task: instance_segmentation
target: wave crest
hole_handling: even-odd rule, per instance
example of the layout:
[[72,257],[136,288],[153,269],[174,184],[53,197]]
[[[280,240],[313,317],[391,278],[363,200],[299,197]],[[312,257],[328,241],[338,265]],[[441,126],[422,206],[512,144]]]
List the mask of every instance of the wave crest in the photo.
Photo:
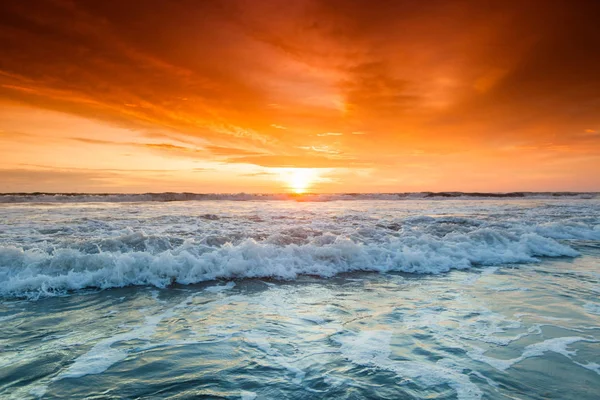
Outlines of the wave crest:
[[258,240],[247,238],[235,243],[228,242],[211,246],[189,240],[176,244],[168,237],[147,236],[137,232],[108,240],[97,246],[85,245],[76,247],[43,250],[38,248],[26,249],[13,246],[0,247],[0,297],[37,297],[54,295],[85,288],[98,288],[103,289],[136,285],[150,285],[164,287],[174,283],[189,284],[221,278],[263,278],[292,279],[305,274],[326,277],[350,271],[405,272],[423,274],[436,274],[458,269],[512,263],[529,263],[538,261],[538,257],[578,256],[577,250],[531,231],[518,234],[490,228],[478,228],[467,233],[455,232],[440,238],[427,233],[391,238],[382,242],[360,242],[341,235],[326,234],[316,235],[299,229],[288,232],[294,234]]

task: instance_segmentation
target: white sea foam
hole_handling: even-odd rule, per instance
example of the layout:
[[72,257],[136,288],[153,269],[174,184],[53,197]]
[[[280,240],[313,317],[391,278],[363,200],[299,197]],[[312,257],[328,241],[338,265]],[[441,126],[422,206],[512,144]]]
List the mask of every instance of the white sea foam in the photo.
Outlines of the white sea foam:
[[536,227],[535,230],[538,234],[555,239],[571,239],[594,240],[600,240],[600,226],[596,225],[594,226],[590,226],[584,223],[575,221],[567,220],[567,221],[545,223]]
[[144,324],[134,327],[128,331],[114,335],[99,341],[89,350],[84,354],[75,359],[74,363],[70,365],[67,369],[59,373],[53,380],[59,380],[67,378],[76,378],[88,375],[99,374],[105,371],[113,365],[125,359],[128,355],[131,349],[127,347],[113,347],[114,344],[134,340],[150,340],[159,324],[162,320],[173,317],[175,314],[176,310],[186,307],[192,300],[192,295],[177,305],[160,313],[146,316]]
[[515,364],[532,357],[539,357],[550,351],[563,355],[571,359],[575,352],[574,350],[568,350],[568,347],[574,343],[582,341],[589,342],[596,342],[593,340],[581,337],[562,337],[545,340],[545,341],[526,346],[521,356],[511,359],[500,359],[483,355],[485,351],[479,348],[475,348],[467,353],[472,359],[486,363],[495,368],[502,371],[506,370]]
[[600,304],[588,302],[589,303],[585,303],[583,307],[586,311],[587,312],[591,314],[600,315]]
[[[205,202],[154,204],[147,203],[100,205],[83,204],[6,206],[0,207],[0,218],[5,221],[8,234],[0,236],[0,297],[45,297],[87,288],[103,289],[136,285],[150,285],[162,288],[174,283],[189,284],[217,279],[252,278],[292,279],[305,274],[327,277],[351,271],[399,272],[434,274],[476,266],[491,267],[512,263],[534,263],[545,257],[574,257],[580,255],[570,243],[573,239],[589,241],[600,233],[599,205],[595,199],[544,203],[535,208],[499,203],[483,204],[461,200],[449,205],[418,200],[404,203],[380,201],[375,210],[371,201],[294,204],[283,202]],[[230,287],[217,286],[207,291],[225,290]],[[558,214],[559,206],[567,208],[568,213]],[[464,284],[474,284],[476,279],[467,279]]]
[[244,336],[248,344],[253,347],[257,348],[266,353],[269,354],[275,353],[268,341],[268,336],[262,332],[254,331],[249,331],[244,333]]
[[492,287],[488,287],[488,289],[489,289],[496,292],[514,292],[525,291],[529,291],[532,289],[522,287],[506,286],[494,286]]
[[112,347],[113,344],[138,339],[147,340],[153,335],[158,324],[163,319],[172,316],[172,312],[168,312],[155,316],[146,317],[146,323],[129,331],[115,335],[100,341],[86,353],[76,359],[74,363],[69,366],[68,369],[60,373],[54,380],[58,380],[68,378],[76,378],[87,375],[98,374],[105,371],[111,366],[125,359],[129,353],[129,349]]
[[47,391],[47,386],[35,386],[37,387],[33,387],[29,392],[31,395],[37,398],[42,398],[45,394]]
[[341,345],[340,349],[342,356],[357,365],[372,367],[393,372],[402,378],[413,380],[416,384],[425,387],[433,387],[443,385],[447,385],[455,390],[459,400],[481,399],[483,394],[476,384],[471,382],[468,375],[462,373],[463,369],[447,359],[441,359],[435,364],[406,361],[398,361],[390,359],[391,351],[391,332],[383,330],[375,330],[371,331],[362,331],[356,334],[340,335],[334,338]]
[[224,285],[211,286],[204,289],[206,291],[213,293],[218,293],[232,289],[236,285],[235,282],[231,281]]
[[257,394],[254,392],[246,391],[242,391],[240,395],[241,399],[242,400],[253,400],[257,398]]
[[594,362],[584,363],[575,362],[575,364],[592,371],[599,375],[600,375],[600,364]]
[[249,345],[258,349],[265,353],[268,357],[270,361],[279,365],[294,375],[292,382],[296,384],[300,384],[304,378],[306,374],[303,370],[295,366],[292,360],[284,355],[279,351],[271,346],[268,340],[268,336],[266,333],[259,331],[248,331],[243,333],[246,341]]
[[42,296],[91,287],[101,289],[134,285],[152,285],[162,288],[173,283],[189,284],[221,278],[273,277],[280,279],[293,279],[302,274],[308,274],[329,277],[339,273],[353,271],[394,271],[436,274],[455,269],[466,269],[476,265],[490,265],[535,262],[539,256],[577,256],[576,251],[551,239],[530,232],[517,237],[488,229],[475,231],[468,234],[457,234],[440,239],[427,235],[392,238],[386,243],[360,243],[340,235],[324,242],[319,237],[309,243],[300,245],[290,244],[284,246],[247,239],[235,245],[229,243],[217,248],[194,247],[186,243],[178,248],[156,253],[145,251],[85,253],[79,250],[67,248],[57,249],[50,254],[36,249],[25,250],[15,247],[0,247],[0,296]]

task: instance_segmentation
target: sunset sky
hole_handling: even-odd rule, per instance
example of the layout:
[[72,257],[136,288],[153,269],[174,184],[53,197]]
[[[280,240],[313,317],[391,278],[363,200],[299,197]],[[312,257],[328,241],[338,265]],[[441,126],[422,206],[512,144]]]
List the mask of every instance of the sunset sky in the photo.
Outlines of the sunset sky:
[[0,6],[0,191],[101,192],[191,191],[196,192],[281,192],[305,190],[317,192],[503,191],[600,191],[600,0],[447,1],[253,0],[198,1],[3,0]]

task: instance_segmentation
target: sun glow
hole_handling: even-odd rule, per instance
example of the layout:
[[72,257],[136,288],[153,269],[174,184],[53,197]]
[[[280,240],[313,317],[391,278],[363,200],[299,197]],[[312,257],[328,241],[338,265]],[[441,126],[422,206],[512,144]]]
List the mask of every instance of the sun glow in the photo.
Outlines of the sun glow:
[[307,192],[319,177],[316,170],[308,168],[288,168],[280,170],[281,180],[285,183],[290,190],[298,194],[302,194]]

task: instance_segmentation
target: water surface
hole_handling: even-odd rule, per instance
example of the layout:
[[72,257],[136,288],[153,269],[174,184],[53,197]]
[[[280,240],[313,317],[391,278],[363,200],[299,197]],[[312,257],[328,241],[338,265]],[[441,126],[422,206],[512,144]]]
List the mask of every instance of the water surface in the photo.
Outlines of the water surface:
[[0,207],[3,226],[0,239],[0,398],[181,398],[481,399],[598,399],[600,381],[600,201],[593,199],[516,199],[484,200],[337,201],[313,203],[277,201],[200,201],[173,203],[104,203],[10,204]]

